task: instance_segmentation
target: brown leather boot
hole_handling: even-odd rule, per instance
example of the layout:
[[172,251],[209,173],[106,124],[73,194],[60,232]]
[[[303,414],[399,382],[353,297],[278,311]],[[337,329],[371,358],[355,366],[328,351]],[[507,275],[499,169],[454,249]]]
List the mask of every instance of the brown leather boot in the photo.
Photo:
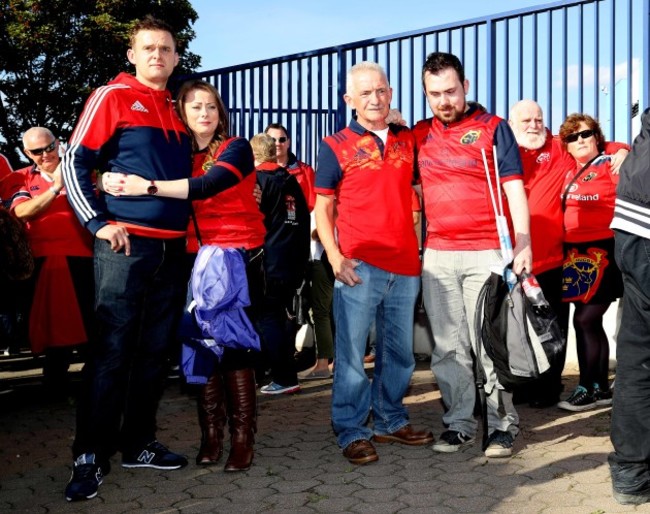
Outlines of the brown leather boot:
[[200,448],[196,458],[197,465],[212,465],[217,464],[223,453],[223,445],[225,418],[226,414],[225,407],[224,385],[222,380],[221,373],[217,371],[208,380],[208,381],[202,389],[198,399],[198,416],[202,434]]
[[256,396],[255,377],[253,368],[248,368],[225,373],[225,382],[229,408],[229,423],[231,438],[231,449],[224,468],[225,472],[245,471],[250,468],[253,458],[254,433],[256,432]]

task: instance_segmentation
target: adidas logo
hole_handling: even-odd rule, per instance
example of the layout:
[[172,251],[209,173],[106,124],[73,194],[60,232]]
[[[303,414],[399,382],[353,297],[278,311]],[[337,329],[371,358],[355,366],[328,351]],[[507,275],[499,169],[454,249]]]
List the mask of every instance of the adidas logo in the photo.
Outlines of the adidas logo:
[[130,110],[147,113],[149,112],[140,102],[136,100],[132,105]]

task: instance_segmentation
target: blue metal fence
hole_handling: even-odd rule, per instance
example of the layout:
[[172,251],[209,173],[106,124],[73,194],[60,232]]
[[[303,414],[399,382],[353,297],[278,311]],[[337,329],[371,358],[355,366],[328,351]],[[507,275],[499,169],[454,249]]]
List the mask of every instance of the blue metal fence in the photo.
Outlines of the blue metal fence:
[[570,112],[586,112],[598,117],[607,137],[612,140],[631,141],[638,131],[638,112],[649,106],[650,0],[587,0],[556,2],[525,10],[519,10],[453,24],[444,25],[200,73],[193,76],[207,80],[218,88],[230,113],[232,133],[250,138],[271,122],[282,122],[290,132],[295,153],[303,160],[314,164],[319,140],[348,124],[351,113],[343,101],[347,68],[363,60],[377,61],[385,68],[394,91],[393,102],[411,125],[430,115],[421,87],[421,65],[431,51],[447,51],[457,54],[464,64],[470,84],[469,99],[482,103],[491,112],[507,117],[510,106],[523,97],[535,99],[542,107],[547,125],[555,132]]

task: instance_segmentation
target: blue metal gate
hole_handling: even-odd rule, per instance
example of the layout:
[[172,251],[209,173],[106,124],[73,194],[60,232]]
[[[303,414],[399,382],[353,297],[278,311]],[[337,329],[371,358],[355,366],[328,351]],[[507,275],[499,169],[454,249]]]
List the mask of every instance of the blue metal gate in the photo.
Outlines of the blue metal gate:
[[470,84],[469,98],[485,105],[489,111],[507,118],[509,107],[521,98],[532,98],[539,102],[544,111],[546,124],[555,132],[570,112],[586,112],[598,117],[607,137],[612,140],[631,141],[638,131],[638,112],[649,106],[650,0],[587,0],[557,2],[526,10],[520,10],[333,47],[199,73],[192,77],[206,79],[218,88],[230,113],[232,133],[250,138],[271,122],[282,122],[290,132],[295,152],[300,159],[314,164],[320,139],[346,126],[351,113],[343,101],[347,68],[362,60],[376,61],[385,68],[394,91],[393,103],[411,125],[430,115],[420,86],[421,65],[431,51],[447,51],[458,55],[465,67]]

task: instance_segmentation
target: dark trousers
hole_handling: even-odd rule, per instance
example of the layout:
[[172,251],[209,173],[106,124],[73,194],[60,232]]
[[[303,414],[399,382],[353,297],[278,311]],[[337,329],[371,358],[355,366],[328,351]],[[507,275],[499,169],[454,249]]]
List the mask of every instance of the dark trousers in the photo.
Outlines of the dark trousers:
[[83,409],[78,410],[77,433],[73,448],[74,456],[84,453],[96,453],[99,460],[103,462],[119,449],[125,452],[135,451],[155,438],[157,409],[165,381],[169,346],[176,331],[185,291],[181,270],[185,252],[185,239],[162,240],[131,236],[131,256],[111,251],[110,242],[96,239],[94,261],[95,266],[97,341],[92,347],[86,368],[88,415],[83,415]]
[[295,288],[283,281],[269,279],[265,280],[265,294],[260,306],[256,323],[256,327],[261,338],[262,357],[266,366],[270,367],[272,380],[276,383],[283,386],[292,386],[298,383],[296,362],[294,358],[295,348],[296,324],[288,318],[287,310],[291,303],[295,292]]
[[334,356],[334,337],[333,339],[334,326],[332,312],[333,289],[335,277],[331,265],[327,259],[327,255],[323,253],[320,260],[315,260],[311,262],[310,267],[311,278],[310,301],[313,313],[314,329],[318,358],[325,358],[332,359]]
[[621,323],[617,339],[617,365],[611,428],[611,438],[615,451],[609,457],[614,487],[620,490],[634,488],[634,484],[650,483],[649,465],[650,461],[650,246],[650,240],[628,233],[616,231],[615,242],[616,261],[622,273],[624,285],[624,299]]

